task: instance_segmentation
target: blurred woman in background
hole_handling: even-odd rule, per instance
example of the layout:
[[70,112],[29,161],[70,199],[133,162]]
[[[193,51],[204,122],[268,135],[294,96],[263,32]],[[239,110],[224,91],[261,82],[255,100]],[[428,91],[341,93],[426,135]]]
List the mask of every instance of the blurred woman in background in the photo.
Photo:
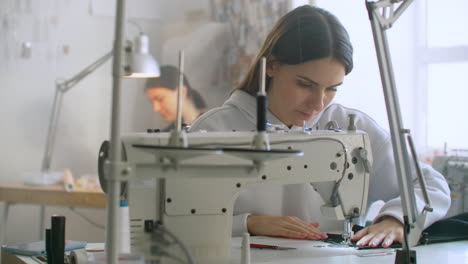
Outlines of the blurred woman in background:
[[[168,131],[174,128],[174,121],[176,121],[177,115],[177,88],[179,84],[179,69],[171,65],[165,65],[160,67],[160,77],[156,78],[149,78],[146,83],[145,88],[145,92],[148,98],[152,103],[154,112],[158,112],[165,121],[172,122],[171,125],[161,130],[164,131]],[[183,76],[182,97],[182,121],[185,125],[190,124],[205,111],[206,103],[200,94],[192,88],[186,76]]]

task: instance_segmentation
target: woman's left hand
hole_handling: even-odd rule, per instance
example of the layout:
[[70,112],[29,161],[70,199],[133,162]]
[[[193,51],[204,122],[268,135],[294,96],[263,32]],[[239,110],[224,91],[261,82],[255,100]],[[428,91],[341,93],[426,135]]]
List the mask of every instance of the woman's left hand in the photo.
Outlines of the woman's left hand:
[[354,241],[359,240],[357,243],[357,246],[364,246],[368,245],[371,247],[376,247],[382,244],[382,247],[386,248],[392,245],[393,242],[403,242],[403,225],[400,221],[395,218],[391,216],[384,216],[379,222],[375,224],[365,228],[353,235],[351,239]]

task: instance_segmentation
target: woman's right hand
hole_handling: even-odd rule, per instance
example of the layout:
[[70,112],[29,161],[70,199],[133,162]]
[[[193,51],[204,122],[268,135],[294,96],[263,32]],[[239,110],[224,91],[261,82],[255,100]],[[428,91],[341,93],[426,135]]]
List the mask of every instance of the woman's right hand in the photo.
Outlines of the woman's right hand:
[[257,235],[281,237],[297,239],[302,239],[317,240],[324,239],[328,237],[326,234],[321,232],[318,228],[319,223],[306,223],[297,217],[291,216],[271,216],[249,215],[247,219],[247,226],[249,234]]

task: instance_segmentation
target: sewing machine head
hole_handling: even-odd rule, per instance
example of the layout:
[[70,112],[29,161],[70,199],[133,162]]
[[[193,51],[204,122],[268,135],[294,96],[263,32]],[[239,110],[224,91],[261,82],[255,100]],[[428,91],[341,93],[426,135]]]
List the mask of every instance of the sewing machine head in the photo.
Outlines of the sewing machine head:
[[128,178],[128,195],[134,247],[140,251],[148,251],[143,242],[145,235],[145,223],[158,221],[178,236],[188,247],[195,258],[203,262],[221,263],[229,259],[233,208],[233,204],[240,190],[245,187],[261,184],[287,184],[310,183],[326,202],[322,207],[322,214],[332,218],[341,220],[356,217],[365,213],[369,180],[369,171],[372,161],[367,134],[360,131],[344,132],[336,130],[324,131],[277,132],[268,134],[271,150],[256,150],[251,147],[256,132],[199,132],[187,134],[188,148],[168,146],[170,133],[158,133],[133,134],[122,137],[127,158],[127,166],[131,167],[132,172]]

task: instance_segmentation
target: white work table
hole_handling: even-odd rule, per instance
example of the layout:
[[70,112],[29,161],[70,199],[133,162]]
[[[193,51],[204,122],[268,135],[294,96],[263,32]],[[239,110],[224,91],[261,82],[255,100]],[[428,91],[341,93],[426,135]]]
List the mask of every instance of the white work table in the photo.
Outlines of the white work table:
[[[251,263],[288,264],[311,264],[315,263],[326,264],[352,264],[356,263],[363,264],[395,264],[395,253],[394,249],[357,250],[352,248],[345,248],[327,247],[326,243],[315,241],[306,241],[282,239],[278,238],[255,237],[251,237],[251,242],[274,245],[293,247],[298,248],[293,250],[279,250],[257,249],[251,249]],[[424,264],[440,264],[447,263],[468,264],[468,241],[459,241],[457,242],[443,243],[419,246],[413,248],[417,253],[417,263]],[[17,264],[38,264],[29,257],[2,254],[2,263]],[[240,260],[241,248],[240,250],[241,239],[236,237],[232,239],[231,264],[240,264]],[[382,253],[382,255],[376,256],[359,256],[356,254],[371,254],[374,253]]]
[[[251,243],[274,245],[297,248],[292,250],[251,249],[251,263],[288,264],[309,264],[313,263],[328,264],[350,264],[354,263],[371,264],[391,264],[395,263],[395,257],[396,253],[395,249],[382,249],[360,250],[352,248],[342,248],[330,246],[323,242],[315,241],[308,241],[261,237],[250,237]],[[417,254],[417,263],[436,263],[438,264],[447,263],[468,264],[468,241],[459,241],[457,242],[443,243],[418,246],[413,248]],[[231,264],[240,264],[241,244],[241,238],[237,237],[232,239]],[[378,256],[357,256],[363,254],[371,254],[373,253],[383,253]]]

